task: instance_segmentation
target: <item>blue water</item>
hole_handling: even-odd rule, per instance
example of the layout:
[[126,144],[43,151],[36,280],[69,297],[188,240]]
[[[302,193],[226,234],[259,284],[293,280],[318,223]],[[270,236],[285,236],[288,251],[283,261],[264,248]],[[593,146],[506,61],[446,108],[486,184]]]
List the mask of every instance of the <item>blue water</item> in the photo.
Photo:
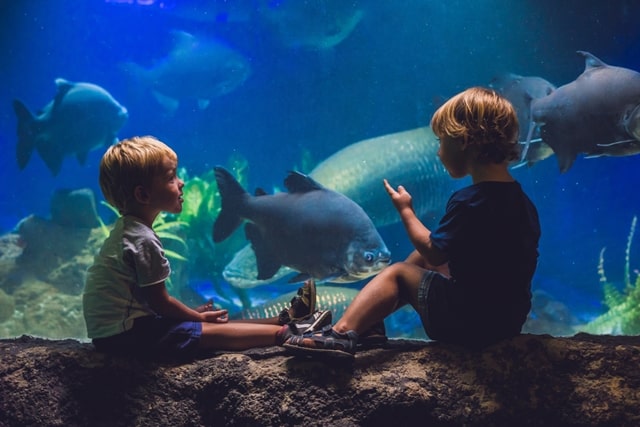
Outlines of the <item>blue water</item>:
[[[248,159],[250,188],[280,186],[286,171],[298,165],[306,152],[316,163],[353,142],[427,125],[435,108],[445,99],[469,86],[484,85],[503,72],[540,76],[559,86],[574,80],[584,70],[584,60],[574,52],[586,49],[609,64],[640,70],[640,3],[633,1],[511,1],[507,0],[401,1],[374,0],[348,1],[363,13],[352,31],[335,46],[308,49],[295,43],[295,36],[278,34],[277,24],[291,30],[305,16],[291,12],[294,0],[180,1],[37,0],[0,3],[0,49],[4,66],[0,68],[0,163],[0,233],[10,232],[22,218],[32,214],[48,217],[51,196],[58,188],[93,188],[98,200],[102,200],[97,181],[98,166],[104,147],[91,151],[84,166],[73,157],[66,157],[59,175],[53,176],[35,152],[25,170],[19,170],[15,157],[16,119],[10,101],[20,99],[35,113],[55,96],[55,78],[94,83],[106,88],[130,113],[118,137],[152,134],[173,146],[181,164],[194,177],[238,154]],[[625,248],[632,217],[640,213],[640,197],[637,190],[640,157],[578,159],[569,171],[560,175],[554,156],[531,167],[512,171],[539,209],[543,233],[540,245],[540,263],[532,287],[548,292],[583,317],[595,316],[601,309],[602,290],[596,270],[600,248],[607,247],[605,265],[609,280],[623,283]],[[171,50],[172,30],[181,30],[205,39],[215,38],[244,56],[253,70],[245,82],[230,93],[214,98],[205,110],[192,99],[185,101],[170,115],[144,86],[131,81],[119,64],[133,61],[149,69]],[[405,256],[410,249],[401,226],[389,226],[381,231],[396,260]],[[318,0],[320,13],[334,14],[339,2]],[[631,270],[640,266],[640,239],[631,249]],[[98,213],[107,218],[111,213],[101,206]],[[263,19],[268,13],[276,22]]]

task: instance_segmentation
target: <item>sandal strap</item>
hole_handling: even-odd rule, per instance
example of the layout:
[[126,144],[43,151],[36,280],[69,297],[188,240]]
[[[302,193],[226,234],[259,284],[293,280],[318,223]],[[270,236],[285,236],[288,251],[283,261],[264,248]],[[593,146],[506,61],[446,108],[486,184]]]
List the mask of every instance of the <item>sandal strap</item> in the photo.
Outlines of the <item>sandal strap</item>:
[[[344,333],[339,333],[332,329],[332,325],[326,325],[322,330],[298,336],[291,336],[288,341],[289,344],[304,347],[310,347],[318,349],[331,350],[338,350],[351,353],[355,353],[356,347],[358,340],[358,335],[355,331],[351,330]],[[314,343],[309,346],[309,340],[310,340]]]

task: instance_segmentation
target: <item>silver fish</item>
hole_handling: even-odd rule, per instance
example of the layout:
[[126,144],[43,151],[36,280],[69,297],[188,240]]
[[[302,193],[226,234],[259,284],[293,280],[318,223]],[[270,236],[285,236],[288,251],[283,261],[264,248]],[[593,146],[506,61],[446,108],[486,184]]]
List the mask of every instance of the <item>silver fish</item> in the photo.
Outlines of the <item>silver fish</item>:
[[221,198],[221,209],[213,228],[213,242],[223,241],[246,219],[245,232],[256,255],[257,265],[257,279],[270,279],[283,264],[301,273],[291,281],[301,281],[311,278],[326,282],[340,283],[358,281],[376,274],[390,263],[390,253],[372,222],[361,207],[345,196],[322,186],[306,175],[291,171],[283,183],[289,191],[268,195],[250,196],[227,170],[218,166],[214,170]]
[[146,69],[135,63],[120,64],[122,69],[136,78],[151,89],[154,96],[163,107],[169,111],[175,111],[179,106],[181,100],[190,99],[197,100],[200,109],[206,108],[213,99],[231,92],[244,83],[251,73],[249,62],[245,57],[218,39],[200,39],[187,32],[173,30],[172,34],[175,40],[174,48],[166,57],[150,69]]
[[547,96],[532,100],[531,105],[532,120],[540,127],[541,139],[552,148],[556,155],[561,172],[566,172],[572,165],[579,153],[583,153],[590,157],[607,156],[626,156],[640,153],[640,73],[630,69],[608,65],[590,53],[578,51],[585,59],[585,70],[576,80],[560,87]]
[[[334,321],[340,318],[359,290],[345,287],[331,286],[318,286],[317,291],[317,309],[322,310],[331,310]],[[278,316],[281,311],[289,308],[291,299],[297,295],[297,291],[293,291],[280,296],[261,305],[261,306],[243,310],[239,315],[234,317],[242,319],[263,319]]]
[[[345,195],[361,206],[377,227],[393,224],[399,222],[399,217],[382,184],[382,179],[387,178],[391,183],[401,184],[412,193],[414,210],[422,220],[434,225],[444,211],[446,202],[457,185],[449,175],[437,156],[439,142],[429,127],[428,126],[373,138],[354,143],[338,151],[316,166],[308,175],[326,187]],[[248,246],[237,253],[223,271],[223,278],[234,286],[240,288],[251,288],[275,281],[291,273],[291,270],[281,269],[270,280],[256,280],[256,258]]]
[[102,146],[108,146],[117,141],[116,134],[128,119],[127,109],[121,105],[103,88],[91,83],[75,83],[59,78],[55,80],[57,92],[53,100],[48,103],[36,117],[20,100],[14,100],[13,105],[18,121],[17,130],[18,140],[16,150],[19,169],[24,169],[30,160],[33,150],[37,151],[53,175],[58,175],[65,156],[75,154],[80,164],[84,165],[89,152]]

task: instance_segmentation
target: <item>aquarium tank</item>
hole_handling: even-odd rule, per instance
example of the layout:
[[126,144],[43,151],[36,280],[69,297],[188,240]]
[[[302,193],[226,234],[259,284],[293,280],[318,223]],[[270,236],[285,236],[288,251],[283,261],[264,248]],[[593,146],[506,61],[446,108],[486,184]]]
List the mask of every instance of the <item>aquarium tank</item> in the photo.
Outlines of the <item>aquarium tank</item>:
[[[154,135],[177,151],[185,199],[182,214],[161,215],[154,225],[173,268],[167,286],[171,294],[194,307],[210,299],[236,319],[276,315],[298,290],[294,270],[284,266],[268,279],[257,279],[255,256],[241,227],[223,242],[213,242],[212,228],[221,206],[213,168],[222,165],[252,194],[286,192],[283,180],[291,170],[307,174],[323,185],[346,195],[366,211],[391,253],[392,262],[403,260],[413,249],[381,183],[384,178],[411,191],[416,211],[427,226],[436,226],[451,192],[470,182],[450,178],[437,159],[438,143],[428,127],[433,112],[453,95],[471,86],[492,87],[510,100],[518,110],[522,156],[510,169],[538,209],[542,228],[538,266],[532,284],[532,308],[523,332],[567,337],[582,331],[597,334],[640,334],[640,236],[638,232],[640,161],[640,2],[629,0],[508,1],[504,0],[31,0],[1,2],[0,137],[2,142],[0,202],[0,339],[26,335],[87,340],[82,311],[82,293],[87,269],[118,215],[104,200],[98,182],[99,161],[109,145],[131,136]],[[333,310],[335,320],[370,277],[356,281],[318,283],[318,308]],[[385,321],[388,336],[427,339],[417,316],[405,306]]]

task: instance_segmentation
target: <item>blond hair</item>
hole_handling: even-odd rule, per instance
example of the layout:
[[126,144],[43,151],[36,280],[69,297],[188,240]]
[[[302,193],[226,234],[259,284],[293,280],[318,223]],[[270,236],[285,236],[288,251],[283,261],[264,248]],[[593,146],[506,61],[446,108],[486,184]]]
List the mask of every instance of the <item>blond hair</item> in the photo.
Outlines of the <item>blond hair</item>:
[[435,112],[431,120],[431,127],[436,136],[462,140],[466,143],[478,147],[478,161],[500,163],[506,160],[511,161],[518,158],[520,151],[517,141],[519,128],[516,112],[510,102],[493,90],[480,87],[472,87],[452,97]]
[[109,204],[117,208],[120,213],[124,214],[135,200],[135,190],[137,186],[150,187],[154,176],[159,173],[164,159],[168,158],[177,162],[177,155],[172,149],[162,142],[151,136],[144,136],[125,139],[109,147],[103,156],[100,165],[99,182],[103,195]]

